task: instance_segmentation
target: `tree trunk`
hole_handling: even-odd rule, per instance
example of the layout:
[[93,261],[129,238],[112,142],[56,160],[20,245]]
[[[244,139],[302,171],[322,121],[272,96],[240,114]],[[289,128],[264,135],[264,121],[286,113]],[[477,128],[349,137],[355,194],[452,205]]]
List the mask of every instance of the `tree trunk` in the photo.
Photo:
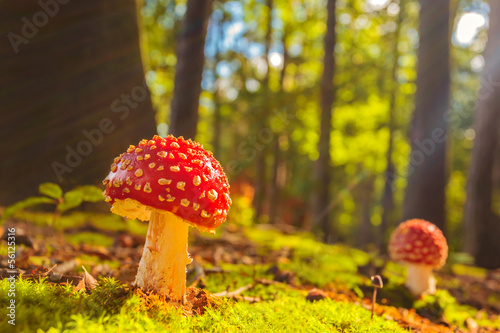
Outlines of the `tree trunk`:
[[201,83],[204,64],[204,49],[208,23],[212,8],[213,0],[188,0],[185,17],[179,32],[176,53],[177,58],[175,79],[174,82],[174,95],[171,104],[171,115],[170,132],[175,136],[184,136],[185,139],[195,139],[197,129],[198,117],[199,98],[201,91]]
[[[278,216],[281,216],[281,195],[286,181],[287,161],[284,157],[280,147],[280,138],[287,136],[287,129],[285,128],[283,133],[274,137],[273,150],[273,156],[274,158],[272,170],[272,176],[270,190],[270,199],[269,224],[275,224],[278,222]],[[282,38],[282,42],[284,51],[283,58],[283,66],[280,73],[280,89],[279,93],[282,101],[284,93],[284,89],[283,85],[287,67],[289,60],[286,40],[288,35],[285,28]]]
[[500,1],[490,1],[490,22],[487,45],[484,52],[485,62],[482,78],[482,86],[479,92],[477,108],[475,116],[474,125],[476,135],[473,148],[467,188],[467,200],[465,214],[465,250],[473,254],[475,258],[476,265],[492,269],[500,267],[500,219],[493,211],[493,194],[495,155],[499,153],[498,141],[499,143],[500,111],[500,60],[497,53],[500,48]]
[[330,135],[332,128],[332,109],[334,98],[334,83],[333,83],[335,64],[334,49],[336,41],[335,22],[336,18],[335,13],[336,0],[328,0],[327,5],[327,28],[324,40],[324,66],[321,84],[321,105],[320,128],[320,137],[318,145],[319,157],[315,164],[316,182],[316,191],[313,214],[315,223],[321,227],[325,242],[330,240],[332,230],[329,218],[329,212],[330,193],[329,189],[331,176]]
[[410,136],[412,150],[409,164],[407,184],[403,208],[403,219],[416,218],[421,218],[434,223],[445,233],[445,188],[447,180],[446,165],[446,147],[447,115],[449,104],[450,77],[449,68],[449,0],[421,0],[419,36],[420,40],[418,55],[417,87],[414,116]]
[[219,76],[217,72],[217,66],[221,60],[221,43],[223,43],[224,34],[223,29],[224,18],[224,14],[222,14],[222,17],[217,21],[214,34],[216,47],[213,66],[214,88],[213,99],[214,107],[213,130],[213,140],[212,138],[213,153],[216,158],[220,158],[221,150],[221,129],[222,120],[220,95],[219,84]]
[[74,1],[64,4],[54,1],[0,1],[0,30],[8,33],[0,41],[0,72],[2,125],[0,141],[0,149],[3,157],[0,162],[0,201],[3,206],[37,193],[38,184],[49,181],[58,182],[66,188],[81,184],[98,184],[106,176],[113,158],[125,151],[129,144],[136,144],[140,139],[151,137],[156,133],[153,110],[144,76],[140,53],[135,0],[105,0],[93,2]]
[[[270,75],[269,50],[270,50],[272,33],[272,18],[273,0],[267,0],[266,5],[268,8],[268,13],[267,28],[265,40],[265,52],[264,54],[267,65],[267,71],[262,84],[265,92],[264,104],[261,112],[256,112],[256,134],[264,128],[269,128],[268,119],[269,107],[267,103],[270,97],[269,81]],[[257,149],[256,164],[256,170],[255,193],[253,203],[255,211],[255,217],[258,222],[263,214],[263,206],[266,189],[266,154],[267,150],[264,145],[261,149]]]
[[382,205],[381,223],[378,231],[377,240],[377,246],[381,253],[385,253],[387,249],[388,230],[393,223],[392,218],[394,206],[394,199],[393,195],[396,172],[393,160],[394,135],[396,130],[396,98],[399,86],[398,82],[397,73],[399,66],[399,61],[400,53],[398,49],[400,32],[403,21],[403,15],[406,2],[402,0],[399,2],[400,8],[396,22],[396,29],[394,33],[394,37],[392,53],[393,58],[390,74],[389,116],[388,121],[389,134],[388,147],[386,154],[386,162],[385,181],[382,199],[381,201]]
[[364,249],[368,249],[368,245],[374,243],[373,233],[373,229],[371,221],[372,205],[372,199],[374,190],[375,182],[375,177],[370,175],[364,181],[362,185],[361,192],[359,196],[361,209],[361,223],[358,230],[356,232],[356,244],[358,248]]

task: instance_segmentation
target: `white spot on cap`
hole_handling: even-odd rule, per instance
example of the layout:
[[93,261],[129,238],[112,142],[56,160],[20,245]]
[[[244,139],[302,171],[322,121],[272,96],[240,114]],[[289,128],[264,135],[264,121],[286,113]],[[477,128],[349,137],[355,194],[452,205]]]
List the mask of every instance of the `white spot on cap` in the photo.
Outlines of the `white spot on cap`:
[[181,200],[181,205],[185,207],[188,207],[190,203],[190,202],[189,200],[184,198],[184,199]]
[[172,166],[171,165],[170,170],[174,172],[179,172],[180,170],[179,166]]
[[143,191],[147,193],[151,193],[152,191],[152,189],[149,182],[147,182],[144,187],[143,190]]
[[135,172],[135,176],[137,177],[141,177],[143,174],[143,170],[141,169],[137,169]]
[[169,194],[167,194],[167,199],[166,197],[167,202],[173,202],[176,198],[172,196]]
[[209,218],[211,215],[204,210],[201,211],[201,216],[205,218]]
[[179,157],[184,160],[188,159],[187,158],[187,156],[183,153],[178,153]]
[[158,181],[159,184],[162,185],[167,185],[171,183],[172,181],[172,180],[164,178],[160,178]]
[[209,190],[207,195],[208,197],[211,201],[215,201],[217,199],[218,195],[218,194],[214,189],[210,189],[212,190]]
[[193,203],[193,208],[196,212],[200,207],[201,206],[197,203]]
[[176,142],[172,142],[170,146],[174,148],[180,148],[179,144]]
[[154,168],[156,164],[153,162],[149,164],[149,168],[152,168],[150,169]]
[[177,188],[184,191],[185,189],[185,184],[186,186],[185,182],[178,182],[176,186]]
[[160,151],[156,154],[160,157],[165,158],[167,156],[167,152],[165,151]]
[[201,184],[201,180],[200,176],[197,175],[193,177],[193,183],[196,187],[197,186]]

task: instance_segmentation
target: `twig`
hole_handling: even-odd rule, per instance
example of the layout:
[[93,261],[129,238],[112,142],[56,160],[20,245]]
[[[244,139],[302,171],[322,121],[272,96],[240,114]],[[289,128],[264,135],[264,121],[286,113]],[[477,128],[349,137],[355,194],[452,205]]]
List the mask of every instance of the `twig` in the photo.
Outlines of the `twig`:
[[59,264],[56,264],[54,265],[46,272],[40,275],[45,276],[46,276],[53,271],[53,269]]
[[227,290],[225,290],[225,291],[213,294],[213,296],[218,297],[226,297],[231,298],[239,295],[245,291],[250,289],[254,287],[256,285],[252,284],[248,284],[250,285],[244,286],[239,288],[234,291],[230,292]]

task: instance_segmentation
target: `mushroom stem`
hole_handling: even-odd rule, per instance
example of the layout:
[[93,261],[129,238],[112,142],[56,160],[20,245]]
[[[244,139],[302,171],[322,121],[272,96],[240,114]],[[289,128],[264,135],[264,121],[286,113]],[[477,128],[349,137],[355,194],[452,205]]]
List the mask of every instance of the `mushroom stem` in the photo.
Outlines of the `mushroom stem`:
[[140,261],[135,283],[139,287],[144,290],[168,295],[173,301],[181,301],[185,293],[186,285],[186,267],[191,261],[187,252],[187,245],[189,224],[185,223],[183,219],[171,213],[167,212],[162,213],[155,210],[152,210],[147,235],[142,257]]
[[405,284],[411,292],[415,295],[430,294],[434,294],[436,290],[436,281],[433,275],[432,266],[412,264],[407,264],[408,269],[406,282]]

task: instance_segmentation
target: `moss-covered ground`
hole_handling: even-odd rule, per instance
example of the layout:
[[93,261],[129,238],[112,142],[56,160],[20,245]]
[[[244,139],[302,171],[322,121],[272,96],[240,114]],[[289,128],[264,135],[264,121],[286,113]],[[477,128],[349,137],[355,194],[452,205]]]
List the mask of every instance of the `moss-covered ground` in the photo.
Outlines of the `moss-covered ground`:
[[[147,225],[132,221],[126,221],[107,214],[92,214],[74,213],[63,217],[56,231],[44,221],[51,217],[42,213],[22,213],[5,225],[25,233],[17,247],[16,266],[22,274],[15,282],[16,326],[11,326],[6,315],[0,316],[0,332],[159,332],[163,331],[184,332],[435,332],[471,331],[490,332],[500,331],[500,279],[497,274],[463,264],[459,259],[450,258],[449,264],[437,274],[439,291],[435,295],[417,299],[410,295],[404,287],[405,268],[372,253],[367,253],[341,244],[327,245],[319,242],[309,233],[284,233],[268,226],[244,227],[228,223],[214,236],[192,231],[190,235],[190,252],[194,262],[188,266],[188,301],[185,306],[176,306],[155,295],[145,295],[131,286],[142,250]],[[6,241],[1,241],[3,278],[0,282],[0,307],[4,313],[10,303],[9,293],[11,286],[6,269]],[[374,318],[370,318],[372,289],[369,276],[376,273],[384,277],[385,286],[380,290]],[[96,288],[82,286],[83,267],[99,280]],[[312,302],[307,296],[314,287],[324,299]]]

